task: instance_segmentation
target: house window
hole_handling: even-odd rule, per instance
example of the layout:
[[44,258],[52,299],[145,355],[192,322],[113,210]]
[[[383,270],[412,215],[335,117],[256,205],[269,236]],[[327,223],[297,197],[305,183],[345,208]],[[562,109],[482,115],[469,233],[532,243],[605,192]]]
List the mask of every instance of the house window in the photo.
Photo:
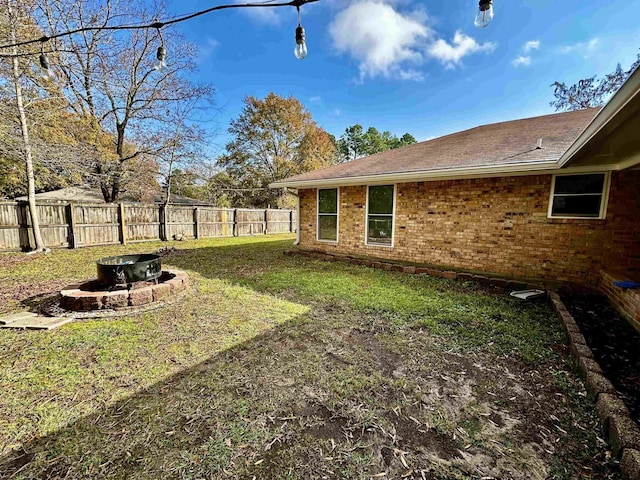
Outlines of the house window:
[[317,239],[320,241],[329,241],[336,242],[338,238],[338,188],[331,189],[318,189],[318,208]]
[[394,185],[385,185],[383,186],[369,186],[367,198],[367,230],[366,245],[393,246],[394,194]]
[[569,175],[557,175],[553,176],[553,182],[548,216],[555,218],[590,218],[601,219],[605,217],[609,180],[609,175],[605,173],[595,173],[593,174]]

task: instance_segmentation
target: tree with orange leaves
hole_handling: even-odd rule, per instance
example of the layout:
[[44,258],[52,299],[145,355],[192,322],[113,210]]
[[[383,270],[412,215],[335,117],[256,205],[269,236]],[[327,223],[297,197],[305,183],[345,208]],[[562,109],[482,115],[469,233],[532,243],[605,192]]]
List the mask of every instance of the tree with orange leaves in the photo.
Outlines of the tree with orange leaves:
[[284,195],[284,191],[268,189],[269,183],[294,175],[331,165],[337,162],[338,154],[334,139],[313,120],[309,111],[294,97],[285,98],[270,92],[263,100],[248,95],[244,100],[244,108],[238,118],[232,121],[228,131],[235,138],[226,145],[226,153],[218,159],[218,165],[224,169],[234,181],[234,186],[245,193],[245,203],[260,207],[278,205],[280,198]]

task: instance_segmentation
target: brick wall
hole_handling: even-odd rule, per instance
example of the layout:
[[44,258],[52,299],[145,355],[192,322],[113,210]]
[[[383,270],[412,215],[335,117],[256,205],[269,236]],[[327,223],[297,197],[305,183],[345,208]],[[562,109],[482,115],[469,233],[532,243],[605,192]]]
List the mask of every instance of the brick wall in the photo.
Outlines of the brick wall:
[[364,245],[366,219],[366,186],[340,187],[339,238],[336,244],[316,241],[316,189],[300,190],[301,212],[300,216],[301,248],[353,255],[406,261],[473,272],[484,272],[519,278],[542,279],[596,284],[601,267],[610,267],[618,271],[640,271],[640,171],[612,172],[606,220],[580,219],[547,219],[551,175],[454,180],[398,184],[393,248]]
[[603,270],[600,277],[600,289],[608,298],[611,303],[634,327],[640,331],[640,290],[634,289],[625,289],[613,285],[613,282],[619,281],[630,280],[629,276],[625,273],[615,272],[611,272]]

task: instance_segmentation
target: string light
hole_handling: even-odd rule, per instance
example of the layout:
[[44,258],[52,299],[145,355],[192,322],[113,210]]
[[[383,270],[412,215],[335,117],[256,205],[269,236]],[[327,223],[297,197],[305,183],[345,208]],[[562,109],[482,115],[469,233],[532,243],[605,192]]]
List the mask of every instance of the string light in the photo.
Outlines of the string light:
[[50,78],[53,77],[53,73],[51,69],[49,60],[47,55],[44,51],[44,43],[46,42],[42,42],[41,45],[41,52],[39,58],[40,67],[41,67],[44,72],[45,76]]
[[154,67],[155,70],[161,70],[167,66],[166,60],[167,56],[167,52],[164,45],[164,41],[162,36],[161,29],[164,25],[164,24],[157,22],[156,26],[161,43],[157,50],[156,57],[157,61]]
[[492,0],[479,0],[479,7],[475,19],[474,23],[476,27],[481,28],[485,28],[493,20],[494,14]]
[[[298,25],[295,32],[296,44],[294,52],[297,59],[304,59],[308,54],[305,29],[301,25],[300,7],[309,3],[314,3],[321,0],[292,0],[288,2],[274,2],[267,0],[260,3],[253,3],[220,5],[179,17],[173,17],[162,22],[156,22],[149,24],[138,24],[107,26],[90,26],[53,34],[34,39],[4,45],[0,45],[0,50],[30,45],[36,43],[41,42],[40,65],[48,76],[52,76],[49,59],[43,49],[43,45],[49,40],[84,32],[97,31],[131,30],[157,28],[161,43],[156,52],[156,63],[153,69],[160,70],[166,67],[167,51],[160,31],[162,27],[186,21],[215,11],[236,8],[249,8],[282,7],[291,6],[296,7],[298,14]],[[479,6],[474,22],[477,27],[484,28],[492,21],[494,14],[492,0],[479,0]],[[29,56],[36,53],[8,54],[0,53],[0,58]]]
[[295,34],[296,42],[296,46],[294,50],[295,57],[301,60],[307,56],[308,52],[306,44],[306,38],[305,31],[301,24],[301,14],[300,9],[301,8],[297,7],[298,19],[298,25],[296,29],[296,36]]
[[[149,24],[142,24],[107,26],[90,26],[53,34],[38,38],[10,44],[0,45],[0,50],[34,44],[39,42],[43,44],[49,40],[84,32],[95,31],[132,30],[142,29],[157,28],[160,37],[161,43],[156,52],[156,62],[154,69],[159,70],[166,67],[167,51],[160,33],[162,27],[186,21],[215,11],[236,8],[257,8],[294,6],[298,11],[299,24],[296,30],[296,57],[301,58],[306,57],[307,53],[304,30],[300,24],[300,7],[305,4],[317,2],[321,0],[292,0],[288,2],[275,2],[269,0],[259,3],[253,3],[220,5],[186,15],[169,19],[162,22],[156,22]],[[51,72],[50,68],[45,68],[45,64],[49,65],[48,58],[41,52],[40,59],[40,64],[46,71]],[[23,54],[17,55],[0,53],[0,57],[26,56],[30,54]]]
[[283,7],[292,6],[298,8],[306,4],[317,2],[321,0],[292,0],[288,2],[275,2],[267,1],[259,3],[232,4],[220,5],[186,15],[169,19],[161,22],[155,22],[150,24],[141,24],[106,26],[95,26],[83,27],[76,29],[58,33],[54,33],[45,37],[37,38],[15,43],[0,45],[0,50],[2,49],[23,46],[84,32],[93,31],[135,30],[156,28],[159,23],[163,26],[167,26],[182,22],[216,11],[228,9],[245,8],[264,8]]

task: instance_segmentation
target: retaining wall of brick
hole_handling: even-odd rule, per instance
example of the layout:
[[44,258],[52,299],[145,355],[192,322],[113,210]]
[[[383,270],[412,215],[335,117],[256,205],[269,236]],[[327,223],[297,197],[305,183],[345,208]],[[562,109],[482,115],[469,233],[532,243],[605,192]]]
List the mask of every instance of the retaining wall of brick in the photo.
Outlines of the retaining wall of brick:
[[605,434],[614,454],[620,459],[620,466],[622,472],[628,480],[640,480],[640,428],[631,415],[620,394],[605,376],[573,317],[569,312],[557,293],[552,292],[549,296],[554,309],[568,336],[572,354],[576,360],[586,388],[590,398],[596,403],[598,415]]

